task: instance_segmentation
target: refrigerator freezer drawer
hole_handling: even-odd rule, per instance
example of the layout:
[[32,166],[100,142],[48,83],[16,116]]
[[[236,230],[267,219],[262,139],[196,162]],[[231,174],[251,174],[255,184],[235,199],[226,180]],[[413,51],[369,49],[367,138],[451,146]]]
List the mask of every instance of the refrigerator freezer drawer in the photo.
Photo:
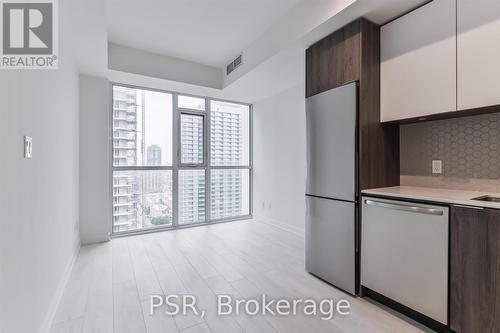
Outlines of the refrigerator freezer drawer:
[[307,271],[319,277],[337,287],[352,294],[356,293],[355,282],[355,204],[351,202],[347,202],[306,196],[306,267]]
[[441,323],[447,324],[448,300],[448,216],[449,212],[447,207],[428,205],[374,198],[363,197],[362,201],[361,270],[361,284]]

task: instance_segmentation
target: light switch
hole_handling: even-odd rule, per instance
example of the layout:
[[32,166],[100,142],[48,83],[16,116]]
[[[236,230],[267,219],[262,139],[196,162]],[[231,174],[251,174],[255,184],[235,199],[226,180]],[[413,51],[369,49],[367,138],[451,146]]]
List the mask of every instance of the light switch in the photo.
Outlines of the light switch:
[[433,160],[432,163],[432,173],[435,174],[442,174],[442,160]]
[[32,138],[28,136],[24,136],[24,157],[27,158],[32,158]]

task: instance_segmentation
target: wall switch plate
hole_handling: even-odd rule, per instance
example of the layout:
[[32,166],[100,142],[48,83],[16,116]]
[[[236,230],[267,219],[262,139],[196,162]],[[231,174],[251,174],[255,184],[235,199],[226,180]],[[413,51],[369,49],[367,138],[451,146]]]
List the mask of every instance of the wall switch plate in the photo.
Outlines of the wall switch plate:
[[28,136],[24,136],[24,157],[27,158],[32,158],[32,138]]
[[432,163],[432,173],[435,174],[442,174],[442,160],[433,160]]

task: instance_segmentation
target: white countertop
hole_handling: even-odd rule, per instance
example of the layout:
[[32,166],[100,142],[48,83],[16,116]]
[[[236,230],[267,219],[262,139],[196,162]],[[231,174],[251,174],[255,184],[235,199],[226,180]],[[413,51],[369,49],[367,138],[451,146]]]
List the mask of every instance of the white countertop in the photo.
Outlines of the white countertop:
[[375,189],[363,190],[361,194],[369,194],[381,196],[387,196],[395,198],[420,200],[429,201],[440,203],[454,204],[490,208],[500,209],[500,203],[482,201],[472,200],[470,199],[486,195],[490,195],[500,197],[500,193],[483,192],[477,191],[454,190],[422,187],[404,186],[395,186],[393,187],[377,188]]

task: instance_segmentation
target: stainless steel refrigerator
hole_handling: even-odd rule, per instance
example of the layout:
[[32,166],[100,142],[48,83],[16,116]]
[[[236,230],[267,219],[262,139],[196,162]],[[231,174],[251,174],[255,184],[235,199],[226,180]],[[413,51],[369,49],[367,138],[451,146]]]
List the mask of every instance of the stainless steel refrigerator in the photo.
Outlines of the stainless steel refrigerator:
[[307,271],[343,290],[352,294],[357,294],[357,215],[357,138],[357,120],[358,90],[357,83],[355,82],[306,98],[307,148],[306,222],[306,267]]

